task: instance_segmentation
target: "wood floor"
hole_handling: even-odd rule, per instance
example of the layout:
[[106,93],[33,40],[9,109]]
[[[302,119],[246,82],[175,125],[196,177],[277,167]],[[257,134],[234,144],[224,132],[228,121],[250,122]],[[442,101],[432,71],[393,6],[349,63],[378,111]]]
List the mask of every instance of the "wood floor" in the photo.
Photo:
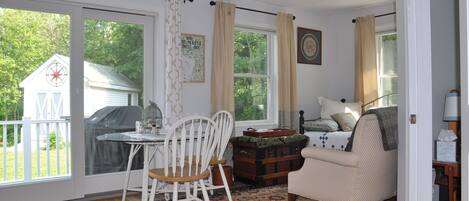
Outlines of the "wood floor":
[[[267,187],[261,188],[244,188],[232,191],[233,201],[248,201],[252,200],[259,201],[270,201],[274,200],[279,201],[288,201],[288,194],[286,185],[278,185],[276,186]],[[78,201],[121,201],[121,191],[115,191],[117,192],[101,195],[97,195],[83,199],[77,200]],[[209,197],[211,201],[227,201],[224,191],[216,190],[214,195]],[[140,193],[136,192],[129,192],[126,201],[140,201],[141,197]],[[303,198],[298,196],[296,201],[313,201],[310,199]],[[163,194],[162,196],[161,194],[156,197],[155,201],[160,201],[164,200]],[[185,198],[184,193],[180,193],[180,199]],[[385,201],[396,201],[395,197]]]
[[[132,196],[128,196],[126,199],[126,201],[140,201],[141,199],[140,195],[130,195]],[[119,196],[117,197],[111,198],[101,199],[95,200],[98,201],[121,201],[122,198]]]
[[[139,201],[141,200],[140,196],[129,196],[131,197],[127,197],[126,200],[127,201]],[[104,199],[98,200],[101,201],[121,201],[121,197],[115,197],[117,198]]]
[[[81,199],[73,200],[74,201],[122,201],[122,195],[120,190],[119,192],[109,193],[108,193],[101,195],[92,195],[92,196]],[[126,198],[126,201],[140,201],[141,199],[141,194],[137,192],[128,192],[128,194]]]

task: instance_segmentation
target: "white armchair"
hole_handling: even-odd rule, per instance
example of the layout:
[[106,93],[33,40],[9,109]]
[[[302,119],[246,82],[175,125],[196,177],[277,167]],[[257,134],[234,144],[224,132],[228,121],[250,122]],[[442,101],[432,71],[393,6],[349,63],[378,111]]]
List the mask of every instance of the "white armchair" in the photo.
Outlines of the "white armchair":
[[300,170],[288,173],[288,186],[289,200],[295,200],[297,195],[315,200],[326,201],[375,201],[388,199],[396,195],[397,183],[397,150],[385,151],[383,147],[383,141],[377,117],[373,114],[369,114],[362,117],[358,123],[355,132],[353,147],[351,152],[345,152],[327,149],[313,148],[306,148],[302,150],[302,155],[305,159],[304,165]]

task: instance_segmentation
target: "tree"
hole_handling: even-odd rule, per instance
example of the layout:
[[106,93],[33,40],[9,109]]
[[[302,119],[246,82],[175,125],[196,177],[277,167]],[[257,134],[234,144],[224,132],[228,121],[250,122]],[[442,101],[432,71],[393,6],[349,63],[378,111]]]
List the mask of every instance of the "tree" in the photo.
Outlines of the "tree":
[[[20,119],[23,115],[23,93],[18,84],[23,80],[54,54],[70,56],[70,19],[69,15],[47,13],[14,9],[0,9],[0,120]],[[86,20],[85,27],[86,41],[85,60],[95,63],[111,66],[118,72],[126,76],[135,83],[141,90],[143,81],[143,26],[139,25],[95,20]],[[8,143],[12,142],[13,135],[12,128],[8,128]]]
[[[235,117],[237,121],[250,120],[258,120],[267,118],[267,97],[268,87],[267,78],[263,77],[248,77],[240,75],[235,77]],[[260,33],[236,31],[235,36],[235,54],[234,58],[235,74],[266,75],[268,70],[267,67],[267,35]]]
[[5,120],[12,119],[16,119],[22,117],[22,104],[23,94],[18,84],[31,73],[38,68],[40,64],[55,53],[69,55],[69,16],[65,15],[36,12],[12,9],[1,9],[0,14],[0,76],[2,79],[0,81],[0,118]]
[[[23,93],[19,87],[19,83],[38,68],[42,63],[55,54],[70,56],[70,17],[67,15],[46,13],[13,9],[0,9],[0,78],[0,119],[6,120],[11,119],[20,119],[22,115]],[[85,60],[94,63],[111,66],[118,72],[126,76],[141,89],[143,85],[143,25],[138,25],[99,20],[85,20]]]
[[[114,67],[117,72],[123,74],[136,84],[136,85],[142,92],[143,88],[143,50],[144,52],[143,26],[141,25],[99,20],[85,20],[85,60],[95,63]],[[141,94],[139,99],[142,99]]]

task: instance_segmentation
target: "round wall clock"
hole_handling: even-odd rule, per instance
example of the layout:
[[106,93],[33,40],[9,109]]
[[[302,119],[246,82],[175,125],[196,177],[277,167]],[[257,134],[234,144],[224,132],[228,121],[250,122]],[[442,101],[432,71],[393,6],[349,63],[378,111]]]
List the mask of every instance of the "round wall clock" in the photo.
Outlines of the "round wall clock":
[[319,41],[316,36],[310,33],[306,33],[301,39],[301,52],[305,59],[308,60],[312,61],[313,60],[318,56],[319,50]]
[[65,82],[68,76],[67,68],[63,65],[61,63],[55,62],[54,62],[47,67],[46,72],[46,79],[49,84],[54,87],[58,87],[63,85]]

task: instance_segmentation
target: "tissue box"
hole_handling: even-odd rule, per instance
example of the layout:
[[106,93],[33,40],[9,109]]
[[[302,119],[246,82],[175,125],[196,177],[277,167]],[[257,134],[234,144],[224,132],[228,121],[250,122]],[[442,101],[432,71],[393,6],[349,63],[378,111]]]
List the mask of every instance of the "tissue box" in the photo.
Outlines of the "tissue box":
[[456,162],[456,143],[455,141],[449,142],[440,141],[436,141],[437,155],[436,159],[439,161],[452,162]]

